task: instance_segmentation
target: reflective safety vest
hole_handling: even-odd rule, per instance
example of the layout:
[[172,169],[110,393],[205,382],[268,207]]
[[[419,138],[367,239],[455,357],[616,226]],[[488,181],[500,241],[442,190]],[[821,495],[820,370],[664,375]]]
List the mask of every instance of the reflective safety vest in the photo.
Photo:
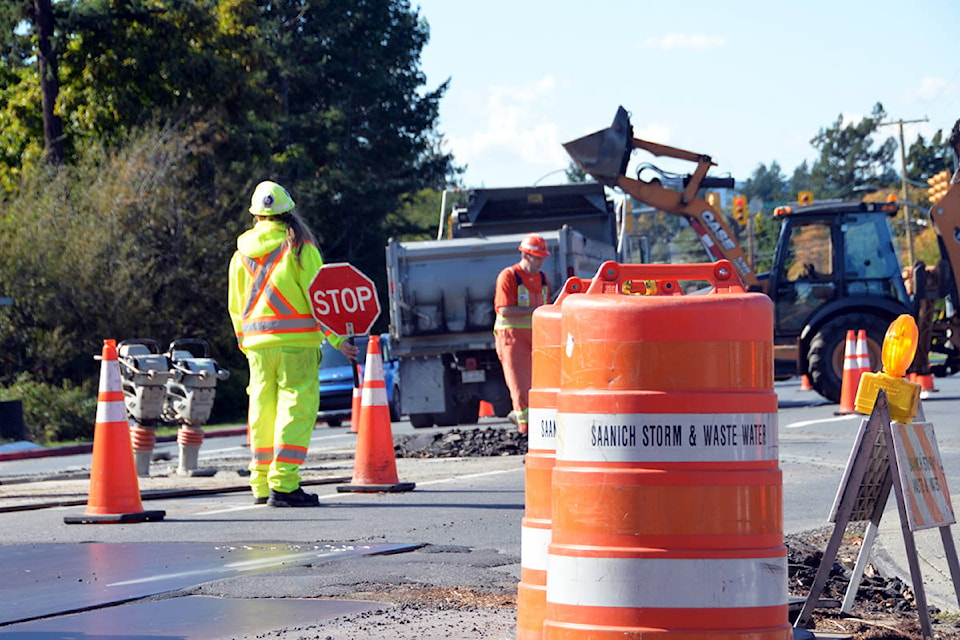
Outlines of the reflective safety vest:
[[[494,331],[510,328],[519,329],[532,329],[532,316],[528,316],[520,318],[505,318],[498,313],[495,322]],[[525,286],[519,273],[515,270],[513,271],[517,284],[517,307],[531,307],[531,291]],[[541,279],[541,299],[545,302],[549,300],[549,288],[545,273],[539,272]]]
[[[230,282],[228,306],[237,340],[242,349],[270,346],[288,346],[319,347],[326,333],[313,317],[308,295],[309,285],[323,263],[318,249],[310,244],[304,245],[299,265],[294,253],[288,250],[284,242],[286,231],[285,225],[277,221],[262,220],[238,239],[238,248],[230,262]],[[331,341],[337,348],[340,342],[334,334],[330,334]]]

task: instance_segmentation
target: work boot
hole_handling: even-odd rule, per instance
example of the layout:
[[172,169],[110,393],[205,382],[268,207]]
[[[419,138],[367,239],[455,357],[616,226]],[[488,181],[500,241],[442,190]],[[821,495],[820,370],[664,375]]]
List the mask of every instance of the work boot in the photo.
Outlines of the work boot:
[[254,504],[257,505],[267,504],[268,501],[268,497],[264,496],[263,497],[257,496],[255,496],[254,500]]
[[318,495],[304,492],[301,487],[292,492],[282,492],[271,489],[267,505],[274,507],[312,507],[320,505]]

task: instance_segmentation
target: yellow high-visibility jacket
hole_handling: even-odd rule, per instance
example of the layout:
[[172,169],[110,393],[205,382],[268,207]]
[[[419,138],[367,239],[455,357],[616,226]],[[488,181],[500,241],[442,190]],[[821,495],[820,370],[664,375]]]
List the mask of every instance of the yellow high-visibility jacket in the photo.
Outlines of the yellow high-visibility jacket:
[[323,329],[312,314],[308,288],[323,264],[319,250],[312,244],[304,244],[299,264],[294,253],[285,247],[286,225],[272,220],[260,220],[255,226],[238,237],[237,250],[232,257],[229,268],[228,308],[238,344],[242,350],[279,346],[310,347],[319,348],[325,337],[338,349],[344,338]]

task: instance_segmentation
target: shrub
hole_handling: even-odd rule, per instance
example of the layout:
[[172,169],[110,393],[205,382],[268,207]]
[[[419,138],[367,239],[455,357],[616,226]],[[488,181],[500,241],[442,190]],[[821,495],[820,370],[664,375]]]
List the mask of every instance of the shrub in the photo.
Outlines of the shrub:
[[26,373],[21,373],[10,387],[0,388],[0,400],[21,400],[28,440],[41,444],[68,440],[93,439],[97,404],[97,393],[86,384],[77,387],[67,380],[59,387],[51,384],[35,381]]

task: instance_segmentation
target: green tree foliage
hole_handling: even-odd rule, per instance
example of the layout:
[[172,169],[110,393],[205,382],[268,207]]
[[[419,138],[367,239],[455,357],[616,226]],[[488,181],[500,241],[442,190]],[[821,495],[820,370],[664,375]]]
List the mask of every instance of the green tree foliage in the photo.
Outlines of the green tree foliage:
[[810,142],[821,154],[811,169],[810,176],[812,189],[816,198],[855,198],[859,187],[867,186],[878,187],[890,185],[897,181],[897,173],[893,167],[897,144],[893,138],[888,138],[875,149],[873,135],[886,115],[881,104],[876,103],[870,117],[865,117],[857,123],[844,126],[842,116],[838,117],[832,126],[821,130]]
[[0,291],[16,300],[15,306],[0,310],[0,380],[26,369],[42,380],[79,379],[94,373],[100,339],[202,337],[212,341],[216,358],[239,362],[224,304],[226,267],[238,233],[253,221],[247,209],[254,185],[267,178],[286,185],[319,238],[327,261],[350,261],[384,285],[384,246],[387,235],[409,231],[410,223],[391,216],[427,188],[441,189],[458,171],[435,129],[439,104],[447,84],[428,91],[419,64],[429,27],[406,0],[288,0],[266,3],[253,0],[65,0],[54,3],[60,86],[57,107],[65,126],[66,167],[54,170],[39,162],[44,150],[38,77],[30,61],[36,54],[28,1],[4,5],[0,22],[8,39],[0,50],[0,88],[6,103],[0,110],[0,183],[6,192],[0,236]]
[[198,144],[190,129],[151,127],[132,137],[122,150],[93,146],[83,154],[83,161],[64,167],[32,172],[16,196],[9,198],[0,230],[0,291],[14,299],[14,305],[0,309],[0,371],[7,380],[18,371],[29,371],[38,381],[82,380],[95,374],[97,365],[91,356],[99,352],[103,339],[152,338],[162,342],[181,337],[200,337],[211,341],[220,355],[236,351],[229,324],[225,323],[226,257],[240,228],[234,215],[196,200],[190,187],[196,180]]
[[813,186],[808,163],[805,159],[802,163],[795,168],[790,181],[790,199],[796,201],[800,191],[813,191]]
[[953,169],[953,155],[946,142],[943,135],[943,130],[938,130],[930,140],[928,145],[923,135],[918,135],[916,141],[909,146],[906,156],[907,176],[910,181],[923,184],[926,179],[941,171]]
[[752,211],[763,211],[772,216],[772,209],[782,204],[789,198],[789,185],[778,162],[774,160],[770,164],[769,168],[763,164],[758,165],[751,176],[746,182],[743,189],[743,194],[747,196]]
[[280,182],[290,185],[292,194],[320,237],[325,254],[353,263],[369,274],[384,271],[382,227],[383,218],[424,187],[443,188],[452,169],[452,158],[440,150],[440,140],[433,130],[446,84],[432,91],[420,92],[426,80],[419,68],[420,51],[429,37],[426,23],[404,2],[385,0],[329,0],[309,2],[290,0],[265,4],[260,19],[261,35],[268,48],[263,89],[273,98],[278,128],[271,142],[271,170]]

